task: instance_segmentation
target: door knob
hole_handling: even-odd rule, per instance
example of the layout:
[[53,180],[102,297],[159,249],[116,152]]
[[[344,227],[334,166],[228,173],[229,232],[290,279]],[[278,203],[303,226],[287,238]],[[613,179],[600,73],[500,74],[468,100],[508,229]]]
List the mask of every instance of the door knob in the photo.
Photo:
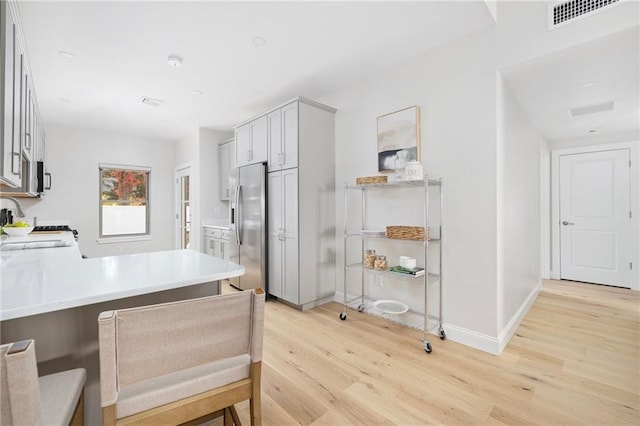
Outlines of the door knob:
[[563,225],[567,226],[568,225],[574,225],[574,223],[573,222],[563,221],[562,224]]

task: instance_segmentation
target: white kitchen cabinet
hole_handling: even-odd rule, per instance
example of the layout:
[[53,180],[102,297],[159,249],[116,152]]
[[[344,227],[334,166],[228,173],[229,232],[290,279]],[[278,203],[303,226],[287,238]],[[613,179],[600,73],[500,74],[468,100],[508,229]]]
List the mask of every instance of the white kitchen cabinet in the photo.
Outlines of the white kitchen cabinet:
[[[268,293],[304,310],[332,300],[335,289],[335,158],[334,127],[335,109],[303,98],[297,98],[267,113],[269,119],[271,144],[269,166],[272,171],[268,173],[268,228],[269,270]],[[278,148],[278,125],[280,129],[280,151],[274,150]],[[285,152],[284,161],[277,155]],[[296,161],[287,166],[288,160]],[[289,145],[296,145],[289,150]]]
[[230,198],[229,174],[231,170],[235,168],[235,140],[231,138],[231,140],[219,145],[219,188],[220,200],[224,201],[228,201]]
[[[2,108],[0,115],[0,133],[2,137],[2,158],[0,162],[0,181],[11,187],[17,187],[21,185],[22,181],[21,167],[22,157],[19,132],[14,132],[14,128],[20,128],[20,114],[13,114],[14,109],[20,112],[20,85],[22,73],[22,52],[17,36],[18,30],[14,16],[8,2],[0,2],[0,48],[1,72],[0,79],[2,83],[0,89],[0,104]],[[18,96],[13,96],[17,88]]]
[[230,254],[232,247],[232,243],[230,240],[231,234],[228,229],[214,228],[206,226],[204,228],[204,252],[209,255],[225,260],[229,260]]
[[44,134],[37,107],[37,101],[31,74],[15,1],[0,2],[0,50],[1,64],[0,68],[2,85],[0,91],[0,133],[2,139],[0,152],[2,156],[0,160],[0,193],[21,197],[36,197],[40,195],[38,184],[38,161],[44,162]]
[[295,101],[268,114],[269,139],[268,142],[268,171],[270,172],[292,168],[298,166],[298,102]]
[[241,125],[236,128],[236,163],[238,167],[256,163],[267,162],[268,152],[267,142],[268,136],[267,116],[264,115]]
[[299,277],[298,215],[298,169],[295,168],[268,174],[268,200],[269,222],[268,230],[269,258],[269,293],[284,300],[296,305],[300,305]]

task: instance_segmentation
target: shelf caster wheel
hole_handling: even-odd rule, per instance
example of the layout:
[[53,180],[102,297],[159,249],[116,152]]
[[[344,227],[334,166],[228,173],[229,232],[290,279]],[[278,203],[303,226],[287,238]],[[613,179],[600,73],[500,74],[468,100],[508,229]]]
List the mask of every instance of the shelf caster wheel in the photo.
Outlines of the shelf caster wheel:
[[358,312],[364,312],[365,308],[365,305],[364,304],[360,304],[357,308]]
[[430,353],[432,352],[432,347],[430,343],[431,342],[426,341],[422,343],[424,344],[423,345],[425,352]]
[[442,340],[446,340],[446,334],[444,330],[445,329],[440,328],[439,333],[440,339]]
[[344,321],[345,320],[347,319],[347,315],[346,312],[342,312],[341,314],[340,312],[339,318]]

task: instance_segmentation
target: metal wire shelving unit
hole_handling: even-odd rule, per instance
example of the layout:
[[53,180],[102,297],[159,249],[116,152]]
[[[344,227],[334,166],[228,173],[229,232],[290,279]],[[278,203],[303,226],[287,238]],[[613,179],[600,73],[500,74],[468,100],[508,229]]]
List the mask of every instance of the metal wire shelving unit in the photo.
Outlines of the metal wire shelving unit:
[[[442,178],[430,179],[425,175],[424,180],[414,181],[406,181],[381,184],[350,185],[345,182],[344,201],[344,236],[343,240],[344,266],[344,307],[339,316],[341,320],[347,320],[349,304],[360,299],[357,308],[357,312],[364,312],[368,307],[365,302],[365,275],[369,274],[414,282],[423,285],[424,289],[423,348],[427,353],[431,353],[433,348],[429,340],[429,333],[437,328],[438,335],[443,340],[447,339],[443,324],[442,296],[443,278],[443,258],[442,253],[444,233],[444,183]],[[372,235],[364,232],[367,221],[367,192],[373,190],[391,190],[395,188],[413,188],[422,189],[424,194],[423,203],[423,216],[425,233],[430,229],[432,238],[427,237],[423,240],[410,240],[390,239],[383,235]],[[365,268],[362,262],[348,263],[347,242],[353,239],[361,239],[361,256],[365,251],[365,242],[370,239],[388,240],[411,245],[422,245],[425,274],[421,276],[414,276],[401,273]],[[357,233],[349,229],[349,191],[361,191],[361,212],[360,229]],[[361,294],[352,300],[348,300],[347,283],[347,271],[353,269],[361,269]],[[440,216],[438,225],[433,223],[430,215],[429,188],[435,188],[439,198]],[[438,316],[429,315],[429,288],[434,285],[438,285]],[[431,259],[429,246],[437,244],[437,259]],[[429,328],[429,319],[437,321],[437,327]],[[437,272],[433,272],[436,261],[438,265]]]

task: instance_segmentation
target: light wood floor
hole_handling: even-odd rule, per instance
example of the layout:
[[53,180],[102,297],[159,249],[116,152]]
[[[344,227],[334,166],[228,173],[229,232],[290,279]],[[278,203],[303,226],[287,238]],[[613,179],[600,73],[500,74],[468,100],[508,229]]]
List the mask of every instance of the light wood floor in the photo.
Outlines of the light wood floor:
[[[469,424],[518,425],[522,424],[561,425],[575,424],[602,425],[640,424],[640,294],[629,290],[563,281],[546,281],[535,303],[501,356],[494,356],[448,340],[431,339],[434,352],[426,355],[421,346],[421,333],[368,315],[350,311],[347,321],[337,319],[342,306],[334,302],[304,313],[276,302],[267,302],[266,310],[262,388],[263,424],[268,425],[379,425]],[[249,424],[248,403],[238,407],[243,424]]]

